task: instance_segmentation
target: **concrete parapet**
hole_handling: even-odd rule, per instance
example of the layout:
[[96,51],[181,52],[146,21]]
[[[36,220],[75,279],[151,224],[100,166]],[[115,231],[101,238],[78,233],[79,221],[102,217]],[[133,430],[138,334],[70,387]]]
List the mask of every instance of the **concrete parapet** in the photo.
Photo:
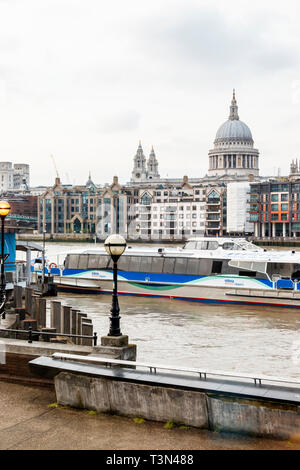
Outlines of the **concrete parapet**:
[[128,344],[128,335],[114,336],[101,336],[101,345],[93,347],[93,355],[102,355],[110,357],[116,359],[125,360],[129,360],[136,361],[136,344]]
[[225,431],[250,434],[259,436],[289,439],[297,435],[300,429],[300,406],[284,403],[271,402],[264,398],[256,399],[246,399],[236,396],[227,396],[216,392],[213,397],[207,392],[187,390],[183,388],[135,383],[106,378],[98,378],[65,372],[61,372],[54,379],[57,399],[58,403],[78,408],[82,408],[134,417],[141,417],[146,419],[165,422],[170,421],[180,424],[217,431]]
[[22,334],[23,339],[1,338],[2,345],[5,349],[5,362],[0,364],[0,379],[13,382],[18,382],[27,383],[33,385],[36,383],[53,387],[53,380],[46,377],[38,377],[33,373],[30,370],[28,362],[40,356],[50,356],[56,352],[85,355],[91,354],[92,350],[92,347],[84,346],[76,346],[68,344],[52,344],[49,342],[45,342],[37,341],[29,344]]
[[93,355],[102,355],[110,357],[116,359],[125,360],[129,360],[136,361],[136,344],[128,344],[128,335],[122,335],[120,336],[105,336],[101,337],[101,345],[93,347]]
[[120,336],[102,336],[101,339],[101,346],[117,347],[121,347],[128,346],[128,336],[126,335],[122,335]]
[[298,406],[285,404],[284,406],[262,399],[263,400],[229,399],[217,396],[208,398],[208,407],[210,420],[210,424],[213,430],[224,430],[229,432],[240,433],[253,434],[261,436],[266,436],[284,438],[288,438],[297,432],[300,434],[300,407]]

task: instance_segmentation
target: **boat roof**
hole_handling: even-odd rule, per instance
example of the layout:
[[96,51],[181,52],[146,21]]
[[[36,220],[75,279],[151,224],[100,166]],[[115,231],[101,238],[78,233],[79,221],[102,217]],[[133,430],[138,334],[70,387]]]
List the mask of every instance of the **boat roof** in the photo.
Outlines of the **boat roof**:
[[246,242],[251,243],[246,238],[226,237],[192,237],[188,239],[187,242],[191,242],[212,241],[217,241],[219,245],[224,245],[222,244],[230,242],[235,243]]
[[[220,260],[236,260],[252,262],[269,263],[285,263],[300,264],[300,251],[285,251],[265,250],[257,251],[225,250],[221,249],[213,250],[190,250],[179,247],[174,248],[164,247],[132,247],[128,246],[125,251],[123,256],[136,256],[173,257],[194,258],[199,259],[206,258]],[[79,252],[71,252],[68,254],[84,254],[105,255],[107,254],[103,246],[97,249],[87,250]]]

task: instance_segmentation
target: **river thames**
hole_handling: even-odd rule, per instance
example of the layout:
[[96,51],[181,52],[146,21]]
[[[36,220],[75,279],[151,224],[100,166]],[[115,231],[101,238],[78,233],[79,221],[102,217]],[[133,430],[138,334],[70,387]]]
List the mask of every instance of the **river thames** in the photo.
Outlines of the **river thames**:
[[[129,336],[129,342],[137,344],[137,354],[138,360],[150,362],[244,373],[252,372],[279,377],[300,378],[300,309],[277,308],[253,306],[210,304],[173,300],[124,296],[120,296],[121,332]],[[93,320],[94,329],[100,337],[108,333],[111,302],[111,295],[97,295],[67,294],[59,293],[59,298],[63,303],[80,309]],[[56,260],[56,255],[60,253],[90,249],[102,246],[91,243],[46,243],[46,255],[49,260]]]

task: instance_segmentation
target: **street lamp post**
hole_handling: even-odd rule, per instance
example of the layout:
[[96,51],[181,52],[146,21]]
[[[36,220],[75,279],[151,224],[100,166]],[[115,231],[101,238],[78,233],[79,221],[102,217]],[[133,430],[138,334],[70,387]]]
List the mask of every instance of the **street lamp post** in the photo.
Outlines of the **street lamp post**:
[[42,261],[42,294],[44,293],[45,277],[45,240],[46,232],[44,229],[43,234],[43,244]]
[[5,318],[5,310],[6,292],[5,290],[6,286],[5,279],[4,264],[6,257],[4,253],[4,230],[5,220],[6,216],[10,213],[11,208],[10,204],[6,201],[0,201],[0,206],[1,228],[1,283],[0,288],[1,292],[0,317]]
[[121,235],[117,234],[111,234],[105,241],[104,246],[107,252],[111,256],[113,263],[113,287],[112,304],[110,322],[110,328],[108,336],[122,336],[120,329],[120,322],[118,297],[117,280],[117,264],[120,257],[124,252],[126,247],[126,241]]

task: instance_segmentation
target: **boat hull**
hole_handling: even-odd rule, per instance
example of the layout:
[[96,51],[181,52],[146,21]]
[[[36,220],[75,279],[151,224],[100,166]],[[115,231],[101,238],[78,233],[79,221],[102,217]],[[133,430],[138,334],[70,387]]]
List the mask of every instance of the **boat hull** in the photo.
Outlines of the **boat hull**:
[[[210,303],[242,304],[249,305],[294,308],[300,308],[300,292],[291,290],[279,289],[264,289],[225,287],[220,287],[178,284],[174,284],[131,282],[120,280],[118,282],[118,291],[119,295],[127,295],[141,297],[151,297]],[[112,294],[113,286],[112,280],[106,280],[75,278],[64,276],[56,276],[54,280],[59,291],[65,292],[82,293],[96,295]]]

